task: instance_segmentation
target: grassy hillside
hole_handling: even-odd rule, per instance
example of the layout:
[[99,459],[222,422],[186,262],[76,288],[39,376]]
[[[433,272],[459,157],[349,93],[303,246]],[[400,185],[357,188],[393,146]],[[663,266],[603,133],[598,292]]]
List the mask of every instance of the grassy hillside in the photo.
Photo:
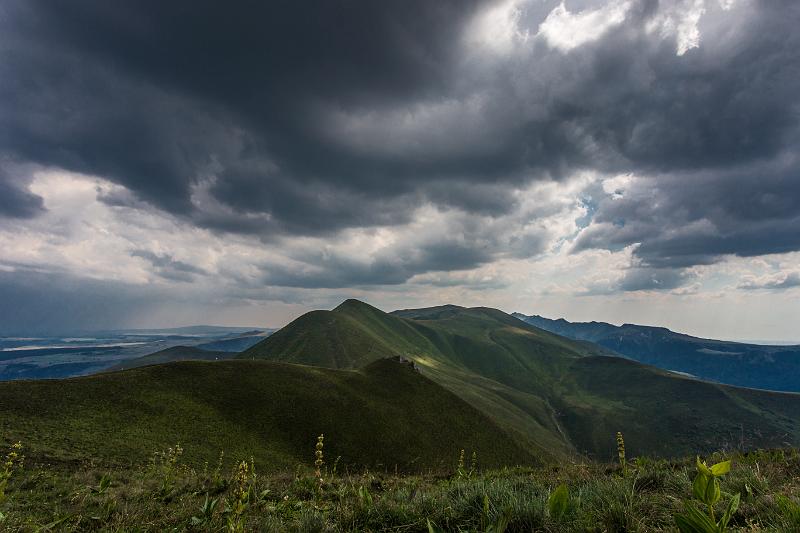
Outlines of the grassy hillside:
[[341,464],[419,470],[452,464],[460,448],[476,451],[485,465],[531,463],[536,459],[508,438],[497,425],[473,407],[404,364],[381,359],[358,371],[343,371],[260,361],[182,362],[66,380],[0,383],[0,434],[4,440],[25,442],[28,457],[39,462],[68,463],[90,460],[103,464],[126,464],[145,461],[155,452],[179,442],[185,445],[188,460],[197,464],[214,458],[222,448],[234,458],[253,457],[266,469],[291,468],[298,462],[310,464],[316,435],[325,433],[327,453],[334,458],[341,455]]
[[180,361],[197,360],[213,361],[218,360],[229,359],[235,357],[236,352],[219,351],[213,351],[197,347],[185,346],[174,346],[157,352],[133,359],[124,361],[106,370],[109,372],[130,369],[139,367]]
[[619,430],[625,431],[634,453],[676,456],[728,446],[777,446],[800,443],[800,395],[763,393],[706,383],[607,355],[610,350],[551,334],[494,309],[449,306],[384,313],[364,303],[349,300],[331,312],[310,312],[244,353],[241,357],[280,360],[337,368],[354,368],[384,354],[402,355],[417,361],[423,372],[499,422],[543,456],[582,453],[606,459],[614,453],[614,444],[607,436]]
[[800,346],[784,346],[762,345],[705,339],[674,332],[666,328],[626,324],[619,326],[601,322],[569,322],[563,319],[553,320],[537,316],[527,316],[515,313],[515,316],[535,326],[569,338],[593,342],[631,359],[661,368],[689,373],[700,378],[738,386],[793,392],[800,392]]

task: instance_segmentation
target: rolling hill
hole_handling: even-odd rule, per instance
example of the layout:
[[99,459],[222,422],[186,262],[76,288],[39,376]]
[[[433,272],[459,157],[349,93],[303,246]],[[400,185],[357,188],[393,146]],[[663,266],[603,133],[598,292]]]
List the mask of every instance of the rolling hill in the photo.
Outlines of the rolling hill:
[[356,368],[386,356],[403,356],[417,362],[423,373],[502,424],[515,439],[543,457],[581,453],[605,459],[614,454],[614,432],[623,430],[631,453],[678,456],[730,446],[776,446],[800,442],[800,395],[761,392],[703,382],[609,355],[609,349],[555,335],[495,309],[448,306],[385,313],[360,301],[348,300],[332,311],[316,311],[306,314],[238,356],[242,358],[292,362],[332,368]]
[[194,346],[174,346],[137,358],[124,361],[105,370],[106,372],[110,372],[146,366],[180,361],[197,360],[214,361],[234,358],[237,352],[221,351],[213,351],[204,349]]
[[593,342],[628,358],[660,368],[688,373],[699,378],[737,386],[800,393],[800,346],[761,345],[699,338],[674,332],[666,328],[626,324],[619,326],[601,322],[569,322],[563,319],[553,320],[536,315],[530,316],[515,314],[517,318],[542,329],[573,339]]
[[182,442],[188,462],[196,464],[214,460],[222,448],[228,458],[245,459],[252,456],[267,469],[291,469],[298,463],[311,464],[317,435],[325,433],[325,449],[330,461],[341,455],[341,466],[413,470],[452,468],[461,449],[476,451],[483,466],[536,462],[529,451],[516,444],[496,423],[467,403],[414,370],[411,365],[389,360],[377,360],[356,372],[261,361],[181,362],[71,379],[44,381],[21,381],[0,383],[0,416],[3,439],[22,440],[30,461],[57,464],[91,461],[96,464],[125,465],[145,462],[155,452]]

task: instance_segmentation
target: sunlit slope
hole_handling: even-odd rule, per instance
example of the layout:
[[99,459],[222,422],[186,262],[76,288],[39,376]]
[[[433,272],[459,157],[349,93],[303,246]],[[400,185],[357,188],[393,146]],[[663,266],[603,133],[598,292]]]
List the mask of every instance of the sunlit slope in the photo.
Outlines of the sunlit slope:
[[244,353],[243,357],[282,360],[329,367],[353,368],[386,354],[406,356],[416,361],[424,373],[519,435],[521,440],[542,455],[580,453],[607,458],[613,452],[615,431],[625,432],[630,452],[674,456],[734,445],[775,445],[799,442],[800,396],[764,393],[701,382],[608,355],[609,350],[584,342],[576,342],[539,329],[495,309],[449,306],[384,313],[364,303],[349,300],[333,311],[307,314]]
[[30,458],[55,462],[91,460],[102,463],[145,462],[154,452],[180,442],[193,462],[213,461],[222,448],[228,457],[247,458],[253,455],[264,468],[293,468],[298,462],[310,464],[317,434],[325,433],[325,449],[331,461],[341,455],[341,466],[419,470],[444,466],[452,468],[460,449],[476,451],[483,465],[529,464],[536,460],[484,414],[405,364],[381,359],[356,372],[260,361],[180,362],[67,380],[0,383],[0,416],[3,439],[23,441]]
[[284,328],[242,353],[239,357],[275,360],[341,369],[356,369],[376,360],[392,356],[427,353],[433,348],[428,340],[411,325],[406,322],[359,302],[348,300],[333,311],[313,311],[302,316]]

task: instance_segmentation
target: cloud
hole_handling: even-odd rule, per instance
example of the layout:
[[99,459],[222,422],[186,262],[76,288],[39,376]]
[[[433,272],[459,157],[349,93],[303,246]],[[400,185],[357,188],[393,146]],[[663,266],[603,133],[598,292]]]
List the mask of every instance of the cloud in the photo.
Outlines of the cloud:
[[176,260],[169,254],[160,254],[146,250],[132,250],[130,256],[144,259],[154,267],[157,274],[164,279],[176,281],[184,281],[188,282],[194,280],[195,275],[207,274],[205,270],[181,261]]
[[15,169],[12,164],[5,163],[0,160],[0,217],[23,218],[31,218],[36,216],[45,210],[42,197],[32,193],[28,188],[29,179],[25,176],[12,177],[12,174]]
[[736,288],[748,290],[777,290],[800,287],[800,272],[793,271],[791,272],[782,272],[770,275],[760,277],[750,276],[746,276]]
[[[576,6],[553,2],[420,2],[401,5],[358,2],[339,9],[325,2],[313,8],[273,4],[232,11],[214,2],[152,6],[130,1],[112,10],[99,1],[81,0],[68,8],[43,2],[10,2],[5,9],[0,75],[0,128],[13,134],[0,138],[0,151],[13,158],[104,177],[131,191],[126,201],[143,201],[205,228],[272,238],[279,235],[331,235],[350,228],[387,227],[409,223],[409,210],[421,200],[496,216],[514,211],[506,189],[526,187],[532,180],[564,179],[583,169],[666,173],[725,168],[774,156],[790,146],[789,134],[796,130],[797,77],[790,74],[798,60],[794,2],[722,5],[716,2],[580,2]],[[464,35],[505,45],[501,55],[474,55]],[[595,33],[580,30],[591,22]]]
[[625,20],[627,11],[631,6],[631,2],[610,2],[606,5],[593,10],[587,10],[574,13],[569,11],[563,2],[550,12],[544,22],[540,24],[537,36],[541,36],[549,45],[563,52],[567,52],[579,46],[596,40],[603,36],[607,31],[620,24]]
[[574,251],[596,248],[616,249],[636,244],[635,255],[643,265],[659,268],[677,268],[716,263],[728,256],[752,257],[800,250],[800,234],[794,229],[800,226],[800,155],[789,152],[769,161],[717,171],[682,172],[654,177],[632,178],[623,188],[610,192],[595,189],[591,191],[596,205],[592,223],[580,232],[574,244]]

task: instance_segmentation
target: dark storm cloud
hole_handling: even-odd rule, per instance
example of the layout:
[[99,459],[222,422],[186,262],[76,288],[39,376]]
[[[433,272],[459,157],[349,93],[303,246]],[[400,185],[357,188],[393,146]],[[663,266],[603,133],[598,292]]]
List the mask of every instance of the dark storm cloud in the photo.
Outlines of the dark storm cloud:
[[440,271],[454,271],[471,269],[490,261],[493,256],[490,251],[475,245],[443,239],[427,244],[418,245],[413,248],[401,247],[370,262],[361,261],[338,254],[306,254],[301,256],[303,263],[303,267],[269,264],[263,266],[264,276],[259,281],[266,285],[288,287],[324,288],[341,288],[353,286],[392,285],[403,284],[417,274]]
[[[136,205],[140,200],[201,226],[228,232],[256,234],[265,239],[303,235],[336,235],[341,229],[397,225],[410,221],[416,207],[425,202],[496,218],[519,208],[512,191],[538,179],[566,179],[580,169],[651,176],[614,201],[601,195],[592,198],[597,207],[574,249],[635,247],[637,265],[652,272],[633,274],[623,287],[674,286],[682,277],[666,270],[714,262],[728,254],[745,256],[799,250],[800,184],[797,148],[800,83],[800,4],[792,0],[738,4],[728,11],[711,1],[700,23],[701,45],[677,56],[675,39],[647,29],[678,2],[633,0],[624,22],[597,39],[567,51],[552,47],[536,30],[557,2],[521,4],[520,23],[531,38],[515,42],[508,54],[472,49],[465,38],[474,16],[492,2],[435,1],[267,2],[236,9],[216,2],[109,2],[86,0],[64,3],[12,0],[0,7],[0,156],[104,176],[131,191],[100,195],[108,205]],[[450,249],[447,242],[421,245],[414,258],[388,253],[372,262],[322,261],[310,270],[285,270],[273,265],[265,281],[279,285],[340,287],[352,284],[396,284],[428,271],[472,268],[502,256],[529,257],[545,246],[546,235],[522,237],[514,248],[497,227],[493,246],[490,234]],[[0,214],[31,217],[43,206],[22,186],[0,178]],[[597,8],[602,2],[584,1],[565,4],[572,11]]]
[[600,201],[594,215],[594,224],[583,231],[575,242],[575,250],[603,247],[619,248],[639,243],[633,252],[643,265],[658,268],[675,268],[714,263],[727,254],[748,257],[800,250],[800,158],[795,154],[788,154],[771,161],[717,172],[682,173],[656,178],[636,180],[617,199],[607,195]]
[[[321,138],[315,108],[322,104],[344,109],[357,104],[403,102],[445,90],[459,30],[475,8],[470,2],[319,3],[315,6],[285,2],[250,4],[247,9],[228,9],[215,2],[130,2],[110,6],[104,2],[80,1],[69,6],[32,2],[11,2],[4,7],[0,93],[4,102],[0,111],[3,150],[23,158],[107,177],[128,187],[154,205],[179,214],[190,215],[192,186],[209,174],[218,175],[211,192],[234,210],[269,213],[272,224],[264,230],[309,233],[354,225],[385,223],[382,197],[410,190],[406,184],[380,178],[414,171],[415,167],[346,152]],[[374,202],[362,202],[362,217],[316,215],[321,203],[333,203],[354,189]],[[199,217],[213,225],[215,217]]]

